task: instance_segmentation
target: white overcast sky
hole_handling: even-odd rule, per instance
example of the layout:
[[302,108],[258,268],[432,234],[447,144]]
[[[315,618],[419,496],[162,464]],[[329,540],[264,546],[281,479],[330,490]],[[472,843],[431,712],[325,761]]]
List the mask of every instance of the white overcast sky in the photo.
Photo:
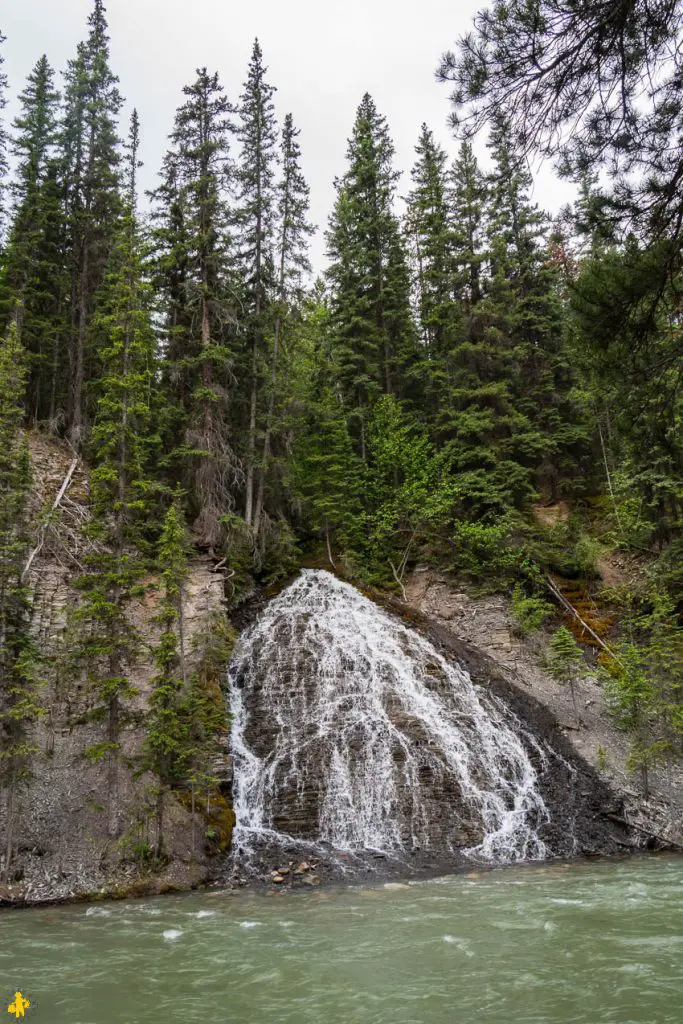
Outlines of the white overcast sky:
[[[218,72],[230,100],[238,99],[255,35],[259,37],[272,84],[278,88],[275,99],[279,119],[290,110],[300,130],[304,169],[311,188],[311,218],[320,227],[311,250],[316,271],[325,266],[323,233],[334,198],[333,179],[344,171],[346,146],[357,106],[364,92],[368,90],[387,119],[396,148],[396,167],[405,172],[399,190],[406,193],[420,124],[425,120],[451,155],[458,149],[448,127],[448,87],[434,81],[440,55],[469,27],[473,14],[486,0],[347,0],[333,4],[312,0],[109,0],[107,8],[111,40],[111,61],[126,101],[125,116],[136,105],[142,122],[143,188],[153,187],[183,86],[192,80],[199,65]],[[2,0],[0,28],[7,38],[3,48],[10,85],[10,118],[15,111],[14,99],[34,63],[43,52],[60,73],[84,36],[91,0]],[[536,168],[535,200],[544,208],[554,212],[573,195],[569,186],[554,179],[550,167]],[[477,149],[486,159],[484,145]]]

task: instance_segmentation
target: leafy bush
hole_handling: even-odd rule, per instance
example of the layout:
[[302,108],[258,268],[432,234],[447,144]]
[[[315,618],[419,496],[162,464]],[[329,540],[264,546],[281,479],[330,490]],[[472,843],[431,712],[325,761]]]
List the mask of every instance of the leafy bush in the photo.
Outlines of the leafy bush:
[[507,519],[491,524],[461,520],[454,523],[451,534],[452,570],[495,589],[495,584],[504,578],[518,575],[521,569],[521,550],[512,543],[511,523]]
[[518,636],[524,636],[540,628],[554,613],[554,607],[547,601],[535,594],[527,596],[522,585],[518,583],[514,588],[512,596],[511,613],[513,620],[513,633]]
[[575,543],[573,555],[574,560],[581,576],[598,576],[597,562],[604,549],[603,545],[594,537],[583,531]]

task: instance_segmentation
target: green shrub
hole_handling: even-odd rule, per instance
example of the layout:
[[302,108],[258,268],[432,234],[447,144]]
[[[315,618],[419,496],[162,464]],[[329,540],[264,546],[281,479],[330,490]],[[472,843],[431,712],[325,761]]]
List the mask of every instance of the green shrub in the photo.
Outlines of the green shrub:
[[602,544],[594,537],[586,533],[582,533],[575,543],[573,557],[579,572],[583,576],[598,576],[597,562],[604,549]]
[[459,574],[484,583],[494,589],[496,582],[519,574],[521,567],[521,550],[512,543],[511,523],[506,519],[492,524],[462,520],[454,522],[451,534],[452,569]]
[[513,620],[513,633],[518,636],[524,636],[540,628],[554,613],[554,608],[549,602],[534,594],[527,596],[522,585],[518,583],[514,588],[512,596],[511,613]]
[[580,721],[576,700],[575,687],[576,680],[583,670],[583,651],[576,641],[572,633],[566,627],[562,626],[554,634],[549,643],[547,659],[547,664],[551,673],[558,681],[569,686],[576,720]]

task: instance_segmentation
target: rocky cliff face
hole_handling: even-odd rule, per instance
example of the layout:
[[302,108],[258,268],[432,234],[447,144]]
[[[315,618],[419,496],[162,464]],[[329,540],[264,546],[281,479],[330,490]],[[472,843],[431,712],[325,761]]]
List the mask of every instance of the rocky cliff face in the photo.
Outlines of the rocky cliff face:
[[[364,651],[352,616],[339,616],[331,634],[333,607],[272,605],[266,627],[255,631],[251,649],[237,658],[232,676],[245,715],[240,735],[258,762],[272,764],[270,795],[244,789],[255,832],[270,828],[293,839],[292,864],[307,858],[298,874],[307,882],[311,862],[322,877],[337,877],[353,847],[360,863],[391,872],[446,870],[465,862],[459,851],[480,846],[492,834],[512,843],[513,857],[539,854],[544,843],[554,854],[626,851],[648,833],[675,839],[681,780],[655,779],[656,795],[644,809],[624,771],[625,742],[611,727],[596,680],[581,683],[582,729],[568,729],[569,696],[543,672],[538,651],[511,635],[504,598],[477,598],[455,591],[445,578],[417,572],[407,585],[408,603],[392,609],[410,618],[433,647],[431,655],[416,639],[395,631],[391,658],[376,650],[371,629]],[[104,737],[104,725],[91,720],[88,681],[69,674],[64,656],[68,609],[80,599],[74,585],[87,555],[88,475],[67,446],[36,434],[31,437],[35,537],[27,573],[33,596],[33,628],[43,656],[41,703],[46,711],[29,739],[34,749],[30,775],[19,794],[15,814],[16,851],[8,884],[0,887],[0,902],[20,904],[102,895],[123,895],[189,888],[217,877],[228,880],[233,869],[224,862],[234,819],[230,801],[232,779],[226,739],[213,767],[215,780],[210,797],[180,791],[169,796],[164,814],[164,866],[152,864],[143,855],[154,841],[153,806],[155,778],[135,771],[154,670],[150,650],[157,637],[157,595],[154,578],[130,612],[143,644],[130,678],[136,691],[123,735],[116,797],[112,802],[107,766],[84,755]],[[196,558],[184,594],[185,647],[190,671],[204,658],[208,638],[227,623],[223,579],[209,559]],[[487,739],[500,781],[507,773],[521,785],[524,829],[509,837],[504,822],[515,801],[500,788],[500,805],[484,806],[490,771],[478,755],[473,718],[484,708],[494,725]],[[454,737],[443,732],[443,718],[459,719],[471,751],[468,772],[457,774]],[[517,751],[498,741],[511,720],[496,702],[501,700],[526,728]],[[283,845],[277,841],[255,865],[266,877],[282,861]],[[457,664],[468,671],[483,696],[453,686]],[[206,685],[222,710],[223,661]],[[622,800],[636,831],[620,828],[608,815],[623,816]],[[421,666],[418,672],[400,678],[411,650]],[[5,801],[0,796],[0,850],[7,830]],[[609,766],[597,772],[598,749],[609,751]],[[535,775],[531,789],[524,791],[526,763]],[[354,711],[354,686],[362,698]],[[238,877],[245,873],[237,852]],[[335,859],[334,846],[348,850]],[[315,859],[304,851],[313,842]]]
[[[19,793],[15,829],[18,853],[11,866],[9,885],[0,888],[0,901],[31,903],[101,893],[117,894],[190,887],[210,877],[217,843],[207,841],[207,829],[215,837],[231,825],[230,811],[217,807],[203,814],[191,812],[189,800],[168,798],[163,839],[168,859],[162,870],[151,871],[140,856],[151,840],[151,799],[155,778],[135,773],[135,762],[144,738],[143,718],[149,696],[153,667],[148,645],[155,641],[157,600],[153,581],[131,612],[142,639],[141,655],[130,676],[137,691],[130,708],[131,723],[124,729],[113,825],[109,811],[108,772],[104,764],[87,759],[83,752],[104,739],[104,724],[88,721],[89,699],[87,681],[69,676],[63,657],[68,607],[79,600],[73,584],[88,546],[83,528],[88,516],[88,476],[79,462],[55,511],[47,516],[69,475],[74,455],[65,445],[35,433],[30,439],[34,482],[32,501],[36,532],[29,577],[33,596],[33,626],[43,656],[41,702],[45,711],[29,741],[35,747],[30,777]],[[190,670],[201,656],[203,638],[219,621],[225,621],[222,578],[207,559],[193,561],[184,599],[185,638]],[[0,848],[4,848],[6,802],[0,799]],[[219,781],[228,781],[229,765],[226,761],[215,766]]]
[[[406,587],[407,602],[435,626],[445,628],[450,634],[488,656],[501,676],[548,711],[557,722],[565,745],[589,765],[616,794],[623,808],[622,812],[642,841],[657,845],[683,845],[683,768],[673,766],[667,771],[651,769],[651,798],[643,800],[636,780],[627,768],[629,749],[628,736],[617,728],[606,704],[604,690],[596,675],[589,672],[575,683],[580,722],[576,722],[569,688],[556,681],[545,669],[543,663],[548,637],[542,629],[529,637],[517,637],[512,628],[509,601],[502,595],[473,596],[446,577],[427,568],[411,574]],[[606,577],[603,584],[608,587],[612,581]]]

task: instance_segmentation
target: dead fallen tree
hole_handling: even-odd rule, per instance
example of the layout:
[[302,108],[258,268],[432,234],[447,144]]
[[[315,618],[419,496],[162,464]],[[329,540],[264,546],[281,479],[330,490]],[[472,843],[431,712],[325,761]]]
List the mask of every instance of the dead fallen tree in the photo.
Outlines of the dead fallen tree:
[[565,597],[557,587],[549,576],[546,576],[546,582],[550,591],[557,601],[580,623],[582,627],[599,645],[615,662],[621,665],[619,658],[591,627],[587,624],[576,609]]
[[38,542],[29,554],[28,558],[21,575],[22,584],[29,572],[33,563],[40,552],[45,542],[46,533],[52,517],[59,507],[72,481],[80,460],[79,454],[74,453],[73,459],[58,491],[49,512],[44,516],[39,529],[38,536]]

